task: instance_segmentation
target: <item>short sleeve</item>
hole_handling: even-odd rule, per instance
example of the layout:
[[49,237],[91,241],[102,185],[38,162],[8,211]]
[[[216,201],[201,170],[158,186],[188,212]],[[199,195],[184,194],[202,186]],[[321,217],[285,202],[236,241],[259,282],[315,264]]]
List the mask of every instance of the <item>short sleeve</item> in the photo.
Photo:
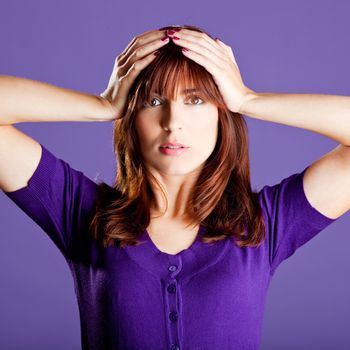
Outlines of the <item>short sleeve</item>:
[[63,160],[58,158],[41,144],[42,149],[41,158],[35,171],[29,180],[27,186],[12,192],[3,192],[8,197],[46,232],[67,260],[74,253],[71,249],[84,249],[88,241],[87,234],[87,228],[88,220],[94,211],[95,207],[97,184],[86,176],[80,171],[76,170]]
[[302,171],[283,179],[280,183],[272,186],[266,185],[261,189],[259,198],[264,213],[267,233],[267,246],[272,275],[281,262],[291,256],[295,251],[336,220],[328,217],[324,215],[311,205],[304,193],[303,178],[308,166]]

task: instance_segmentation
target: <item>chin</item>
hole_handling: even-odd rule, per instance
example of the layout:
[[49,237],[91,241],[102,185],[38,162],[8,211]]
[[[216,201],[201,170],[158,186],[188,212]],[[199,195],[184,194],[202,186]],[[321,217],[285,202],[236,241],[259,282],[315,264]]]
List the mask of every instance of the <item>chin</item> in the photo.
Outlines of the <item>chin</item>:
[[194,164],[190,164],[190,162],[186,160],[186,164],[170,164],[172,165],[162,167],[157,164],[156,168],[159,173],[165,174],[171,176],[179,176],[188,175],[192,173],[196,173],[200,171],[205,163],[198,164],[198,163]]
[[172,175],[177,176],[186,175],[192,173],[198,172],[201,170],[209,156],[209,155],[203,157],[198,157],[198,155],[189,157],[177,156],[173,156],[159,155],[146,159],[144,157],[145,166],[151,170],[152,169],[161,174]]

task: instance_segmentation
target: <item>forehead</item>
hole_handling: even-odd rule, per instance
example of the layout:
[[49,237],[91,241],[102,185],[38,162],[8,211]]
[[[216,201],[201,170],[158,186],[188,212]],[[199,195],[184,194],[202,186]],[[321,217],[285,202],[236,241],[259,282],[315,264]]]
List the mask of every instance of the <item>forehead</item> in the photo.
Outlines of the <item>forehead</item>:
[[[179,95],[185,95],[193,93],[199,93],[203,92],[202,89],[198,88],[199,87],[184,88],[180,86],[175,92],[175,95],[181,94]],[[164,95],[159,91],[155,90],[151,90],[150,92],[151,94],[155,94]]]

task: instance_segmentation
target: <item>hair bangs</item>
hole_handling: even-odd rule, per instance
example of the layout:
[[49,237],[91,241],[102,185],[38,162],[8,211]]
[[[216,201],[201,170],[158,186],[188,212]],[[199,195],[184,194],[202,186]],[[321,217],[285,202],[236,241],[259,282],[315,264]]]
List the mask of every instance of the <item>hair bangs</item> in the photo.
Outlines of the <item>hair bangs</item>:
[[225,104],[212,76],[205,68],[194,61],[186,57],[181,51],[181,47],[176,46],[171,48],[170,45],[161,49],[158,56],[149,66],[145,68],[140,79],[138,88],[136,89],[137,93],[138,107],[145,101],[149,101],[151,94],[156,93],[161,97],[170,100],[174,100],[178,98],[178,93],[185,95],[195,95],[215,105],[220,108],[225,108]]

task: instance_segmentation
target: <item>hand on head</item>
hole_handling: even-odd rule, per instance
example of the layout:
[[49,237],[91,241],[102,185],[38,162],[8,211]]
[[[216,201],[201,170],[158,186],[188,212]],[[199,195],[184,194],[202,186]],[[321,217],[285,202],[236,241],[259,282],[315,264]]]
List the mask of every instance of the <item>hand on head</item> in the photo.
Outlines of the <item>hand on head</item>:
[[254,91],[250,89],[244,84],[235,58],[231,47],[227,45],[217,38],[214,39],[206,33],[186,28],[182,28],[181,30],[175,33],[167,33],[173,40],[175,44],[185,48],[182,52],[187,57],[202,66],[212,75],[215,82],[218,87],[228,109],[232,112],[239,112],[244,102],[255,96]]
[[155,30],[148,31],[134,37],[121,54],[117,56],[107,88],[100,96],[108,101],[114,112],[114,119],[118,119],[122,117],[126,106],[127,98],[130,88],[141,71],[155,59],[157,51],[172,40],[173,43],[188,50],[181,50],[185,56],[201,65],[212,75],[214,80],[218,87],[228,109],[233,112],[239,112],[244,102],[255,97],[254,91],[250,89],[244,84],[235,58],[231,47],[227,45],[217,38],[215,40],[208,34],[190,26],[185,28],[170,26]]
[[114,111],[115,115],[114,119],[118,119],[122,117],[126,104],[127,98],[130,88],[138,75],[148,64],[153,61],[156,55],[153,53],[170,41],[169,37],[165,35],[165,31],[157,30],[151,30],[134,37],[121,54],[117,56],[107,88],[100,96],[109,102]]

